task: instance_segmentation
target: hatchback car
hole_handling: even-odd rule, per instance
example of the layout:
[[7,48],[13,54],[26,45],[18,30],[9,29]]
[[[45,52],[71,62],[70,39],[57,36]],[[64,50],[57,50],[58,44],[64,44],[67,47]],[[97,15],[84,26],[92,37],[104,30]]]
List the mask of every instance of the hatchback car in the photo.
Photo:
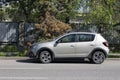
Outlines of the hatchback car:
[[29,56],[30,58],[34,58],[38,59],[43,63],[48,63],[52,62],[55,58],[64,58],[62,57],[67,58],[65,57],[87,58],[91,61],[96,64],[100,64],[103,63],[107,56],[109,52],[108,43],[101,35],[97,33],[81,32],[70,32],[72,33],[68,33],[59,37],[58,38],[53,40],[53,41],[41,43],[36,43],[32,45],[30,49]]

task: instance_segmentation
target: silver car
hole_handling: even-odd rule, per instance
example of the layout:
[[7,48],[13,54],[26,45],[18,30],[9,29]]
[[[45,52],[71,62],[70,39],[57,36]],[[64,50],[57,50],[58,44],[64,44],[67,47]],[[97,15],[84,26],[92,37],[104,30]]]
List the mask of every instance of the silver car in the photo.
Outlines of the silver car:
[[52,62],[55,58],[72,57],[87,58],[91,61],[96,64],[100,64],[103,63],[107,56],[109,52],[108,43],[101,35],[97,33],[81,32],[70,32],[72,33],[68,33],[62,36],[61,36],[54,40],[49,42],[40,43],[36,43],[32,45],[30,49],[29,56],[30,58],[34,58],[38,59],[43,63],[48,63]]

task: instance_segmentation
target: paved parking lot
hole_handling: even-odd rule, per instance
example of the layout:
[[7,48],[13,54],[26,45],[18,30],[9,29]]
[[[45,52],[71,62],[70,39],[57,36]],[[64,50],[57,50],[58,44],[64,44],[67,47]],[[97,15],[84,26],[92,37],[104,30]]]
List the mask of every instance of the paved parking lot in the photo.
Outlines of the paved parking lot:
[[53,63],[47,64],[42,64],[35,60],[30,59],[26,59],[23,58],[19,59],[10,59],[4,60],[6,59],[0,59],[0,80],[120,80],[120,60],[107,60],[102,64],[94,64],[90,63],[87,61],[84,62],[83,60],[58,60]]

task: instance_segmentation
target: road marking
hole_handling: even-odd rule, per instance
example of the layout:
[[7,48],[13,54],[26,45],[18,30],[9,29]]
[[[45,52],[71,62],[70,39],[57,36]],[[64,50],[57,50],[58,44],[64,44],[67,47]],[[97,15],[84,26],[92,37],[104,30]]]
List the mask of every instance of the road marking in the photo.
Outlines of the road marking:
[[41,70],[43,68],[0,68],[0,70],[7,70],[5,69],[14,70],[20,70],[24,69],[29,70]]
[[48,78],[46,77],[0,77],[0,80],[6,79],[9,80],[48,80]]

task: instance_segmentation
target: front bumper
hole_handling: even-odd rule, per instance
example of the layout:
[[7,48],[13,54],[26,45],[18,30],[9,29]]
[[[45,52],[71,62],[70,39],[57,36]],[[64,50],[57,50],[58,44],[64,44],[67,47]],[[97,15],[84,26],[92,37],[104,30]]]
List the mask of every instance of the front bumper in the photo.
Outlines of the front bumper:
[[34,56],[33,52],[29,52],[28,54],[29,58],[35,58],[35,54]]

